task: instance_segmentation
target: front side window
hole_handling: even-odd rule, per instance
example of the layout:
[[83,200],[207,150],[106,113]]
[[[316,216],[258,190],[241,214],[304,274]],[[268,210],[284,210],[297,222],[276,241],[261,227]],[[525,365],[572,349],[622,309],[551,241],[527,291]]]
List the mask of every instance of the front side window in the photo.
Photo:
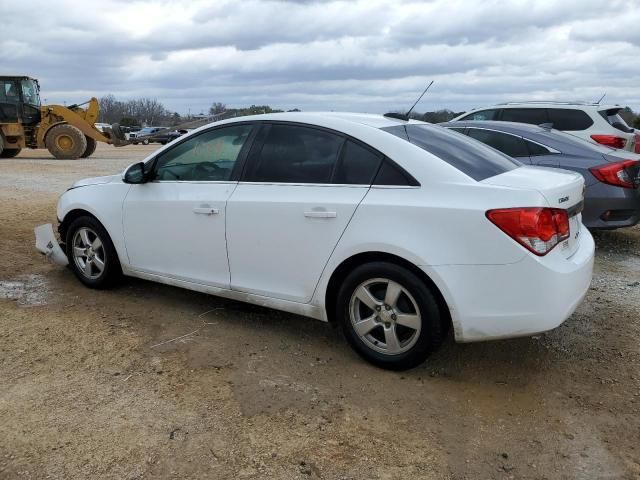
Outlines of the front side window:
[[241,151],[250,134],[253,127],[249,125],[237,125],[206,131],[181,143],[175,147],[162,153],[158,158],[155,167],[154,179],[164,181],[226,181],[230,179],[233,169]]
[[314,128],[290,125],[282,125],[276,124],[270,126],[260,152],[250,161],[244,180],[255,182],[297,183],[330,183],[332,176],[344,138],[335,134]]
[[9,80],[0,81],[0,103],[19,103],[19,96],[16,82]]
[[512,157],[528,157],[529,153],[522,138],[512,135],[496,131],[473,128],[470,128],[468,134],[471,137],[502,152],[503,153]]
[[496,120],[498,115],[499,109],[490,109],[488,110],[483,110],[472,113],[460,119],[461,120]]
[[411,143],[434,155],[475,180],[481,181],[487,178],[507,172],[521,166],[521,163],[464,135],[459,134],[442,127],[423,125],[409,124],[401,126],[387,127],[382,129]]
[[536,108],[505,108],[502,113],[501,120],[504,121],[517,122],[538,125],[549,122],[546,111],[546,109],[542,108],[534,109]]

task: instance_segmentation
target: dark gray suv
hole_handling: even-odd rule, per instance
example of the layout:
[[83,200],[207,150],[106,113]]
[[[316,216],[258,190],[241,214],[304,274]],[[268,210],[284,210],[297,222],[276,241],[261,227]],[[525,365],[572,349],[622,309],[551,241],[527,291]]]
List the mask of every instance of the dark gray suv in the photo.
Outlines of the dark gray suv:
[[561,168],[578,172],[585,178],[585,205],[583,215],[583,222],[589,229],[612,229],[636,225],[640,220],[640,155],[594,144],[560,131],[527,124],[495,121],[479,121],[475,120],[444,123],[440,125],[478,140],[516,159],[525,164]]

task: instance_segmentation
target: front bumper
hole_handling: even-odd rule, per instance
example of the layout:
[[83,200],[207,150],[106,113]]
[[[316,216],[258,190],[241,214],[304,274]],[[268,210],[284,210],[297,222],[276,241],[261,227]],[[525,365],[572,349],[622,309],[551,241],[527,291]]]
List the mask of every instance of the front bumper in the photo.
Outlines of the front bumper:
[[576,309],[588,291],[592,276],[595,247],[593,239],[587,230],[583,228],[579,248],[569,259],[564,258],[560,252],[555,250],[542,258],[526,255],[520,262],[504,265],[453,265],[422,268],[438,284],[450,309],[456,341],[465,342],[528,336],[555,328],[565,321]]
[[45,256],[49,262],[62,266],[68,265],[68,260],[66,255],[60,246],[54,234],[52,224],[44,224],[34,228],[36,240],[35,246],[38,251],[45,255]]

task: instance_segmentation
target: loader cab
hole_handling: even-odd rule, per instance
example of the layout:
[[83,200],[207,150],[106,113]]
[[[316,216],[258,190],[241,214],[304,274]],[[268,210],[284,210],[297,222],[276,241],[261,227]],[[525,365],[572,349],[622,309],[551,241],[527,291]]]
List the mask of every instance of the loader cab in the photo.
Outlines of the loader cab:
[[28,77],[20,76],[0,76],[0,123],[20,123],[24,125],[30,125],[37,124],[40,120],[40,99],[39,92],[40,88],[37,80]]

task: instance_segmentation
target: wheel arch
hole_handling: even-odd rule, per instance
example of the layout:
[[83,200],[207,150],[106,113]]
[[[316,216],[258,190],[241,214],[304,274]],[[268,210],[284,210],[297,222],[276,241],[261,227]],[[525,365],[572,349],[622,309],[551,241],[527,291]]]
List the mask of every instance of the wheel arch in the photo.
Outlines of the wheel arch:
[[442,293],[434,281],[421,269],[411,262],[400,256],[390,253],[378,251],[369,251],[355,254],[342,261],[334,270],[329,278],[325,292],[325,307],[327,320],[332,324],[336,324],[335,311],[337,295],[342,282],[353,269],[363,264],[382,261],[395,264],[403,267],[410,271],[420,278],[427,286],[436,299],[441,313],[442,328],[445,333],[452,329],[452,321],[450,309]]

